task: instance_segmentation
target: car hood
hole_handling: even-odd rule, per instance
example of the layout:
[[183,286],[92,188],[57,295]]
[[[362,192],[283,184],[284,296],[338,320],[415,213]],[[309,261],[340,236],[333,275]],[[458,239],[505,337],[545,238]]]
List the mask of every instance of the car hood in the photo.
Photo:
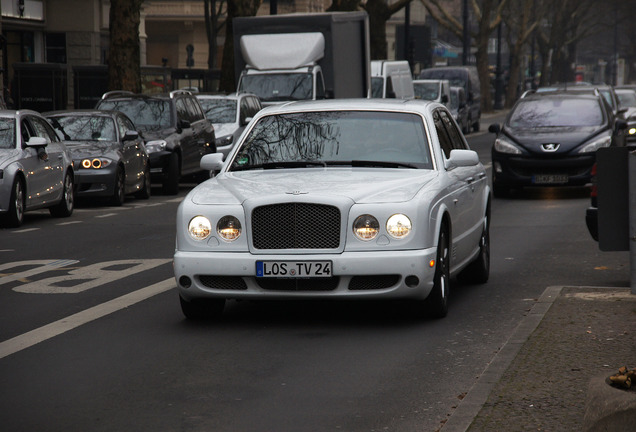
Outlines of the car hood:
[[238,128],[236,124],[230,123],[215,123],[213,124],[214,128],[216,137],[220,137],[228,135],[232,135],[236,130]]
[[87,142],[81,141],[65,141],[66,146],[74,159],[84,157],[95,157],[104,156],[113,151],[116,145],[114,142],[107,142],[91,141]]
[[271,171],[247,171],[224,173],[199,185],[191,192],[191,202],[201,205],[224,204],[238,204],[250,199],[266,196],[286,195],[290,197],[295,194],[329,197],[337,196],[348,198],[357,203],[403,202],[412,199],[424,185],[430,182],[437,176],[437,172],[432,170],[400,169],[332,168],[318,168],[316,169],[290,169]]
[[606,126],[594,126],[592,127],[557,127],[526,129],[518,129],[506,127],[504,130],[504,134],[531,153],[538,153],[545,154],[540,145],[550,143],[559,144],[558,150],[554,153],[566,153],[577,147],[605,130]]

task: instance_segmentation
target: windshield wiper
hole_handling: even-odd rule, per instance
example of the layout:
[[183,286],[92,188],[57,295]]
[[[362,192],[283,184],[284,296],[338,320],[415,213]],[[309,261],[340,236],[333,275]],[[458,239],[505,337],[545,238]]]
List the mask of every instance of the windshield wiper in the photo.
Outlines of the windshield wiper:
[[356,160],[355,160],[350,161],[326,161],[325,164],[330,166],[333,165],[342,165],[356,167],[376,167],[399,168],[411,168],[416,169],[419,167],[415,164],[407,163],[403,162],[383,161]]
[[277,162],[270,162],[261,164],[244,166],[233,167],[231,171],[249,170],[256,169],[270,169],[293,168],[303,168],[316,166],[325,167],[328,165],[324,162],[320,161],[281,161]]

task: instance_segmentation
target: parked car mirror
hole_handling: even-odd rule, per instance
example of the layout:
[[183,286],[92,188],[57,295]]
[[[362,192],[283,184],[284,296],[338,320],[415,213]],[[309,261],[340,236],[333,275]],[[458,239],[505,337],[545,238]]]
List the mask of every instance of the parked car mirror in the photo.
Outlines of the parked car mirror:
[[452,169],[458,167],[476,166],[479,162],[478,154],[474,150],[455,149],[451,151],[450,156],[446,163],[446,169]]
[[180,119],[178,123],[179,128],[184,129],[190,128],[191,126],[190,120]]
[[500,125],[498,124],[491,124],[488,129],[489,132],[492,133],[499,134],[500,130]]
[[43,147],[48,145],[48,141],[46,138],[33,136],[35,137],[30,138],[26,144],[31,147]]
[[448,103],[449,99],[447,95],[445,93],[441,98],[441,102],[444,104]]
[[628,125],[626,120],[621,119],[617,119],[615,123],[615,126],[616,132],[627,129],[627,127]]
[[139,137],[139,133],[136,131],[128,130],[127,132],[126,130],[124,137],[123,136],[123,141],[128,141],[135,140]]
[[254,118],[252,117],[246,117],[242,119],[240,124],[241,126],[245,126],[250,123],[250,121]]

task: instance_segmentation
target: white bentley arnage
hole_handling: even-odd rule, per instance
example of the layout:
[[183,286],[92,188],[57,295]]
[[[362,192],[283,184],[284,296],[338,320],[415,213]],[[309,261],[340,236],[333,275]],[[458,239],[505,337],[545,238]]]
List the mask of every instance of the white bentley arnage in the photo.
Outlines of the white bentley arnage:
[[174,270],[183,314],[189,318],[219,317],[227,299],[324,298],[409,298],[423,303],[422,312],[439,318],[447,315],[451,278],[458,274],[471,283],[484,283],[488,280],[490,253],[489,235],[490,193],[486,173],[476,154],[469,147],[448,110],[440,104],[418,100],[394,100],[361,99],[298,102],[265,108],[254,117],[224,162],[221,154],[205,155],[201,161],[202,169],[210,170],[214,177],[192,189],[178,208]]

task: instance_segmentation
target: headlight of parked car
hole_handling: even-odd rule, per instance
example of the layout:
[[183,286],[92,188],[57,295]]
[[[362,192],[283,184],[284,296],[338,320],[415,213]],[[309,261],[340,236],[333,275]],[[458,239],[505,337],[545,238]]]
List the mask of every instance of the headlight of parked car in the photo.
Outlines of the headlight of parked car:
[[387,222],[386,227],[388,234],[392,237],[397,239],[401,239],[407,237],[411,231],[412,225],[410,219],[406,215],[402,214],[395,214],[390,217]]
[[499,152],[503,153],[514,154],[522,154],[521,150],[516,146],[508,141],[502,138],[496,138],[494,145],[494,149]]
[[374,239],[378,235],[380,226],[378,221],[375,217],[371,215],[366,214],[358,217],[354,222],[353,227],[353,231],[356,237],[364,241],[368,241]]
[[216,227],[218,235],[223,239],[230,242],[235,240],[239,238],[242,231],[240,221],[236,217],[227,215],[221,218],[217,224],[217,227]]
[[611,143],[611,136],[603,136],[605,137],[598,138],[583,146],[579,151],[579,153],[585,153],[594,152],[600,148],[605,147],[609,147]]
[[153,141],[148,141],[145,145],[147,152],[150,153],[162,151],[165,149],[167,144],[165,140],[155,140]]
[[79,166],[76,168],[91,169],[96,169],[105,168],[109,166],[113,161],[107,158],[85,158],[78,162]]
[[233,135],[229,135],[227,136],[221,137],[216,139],[216,145],[217,147],[230,145],[231,144],[233,143]]
[[188,231],[190,235],[193,239],[201,241],[209,237],[211,230],[211,223],[206,217],[202,216],[196,216],[191,219],[188,225]]

